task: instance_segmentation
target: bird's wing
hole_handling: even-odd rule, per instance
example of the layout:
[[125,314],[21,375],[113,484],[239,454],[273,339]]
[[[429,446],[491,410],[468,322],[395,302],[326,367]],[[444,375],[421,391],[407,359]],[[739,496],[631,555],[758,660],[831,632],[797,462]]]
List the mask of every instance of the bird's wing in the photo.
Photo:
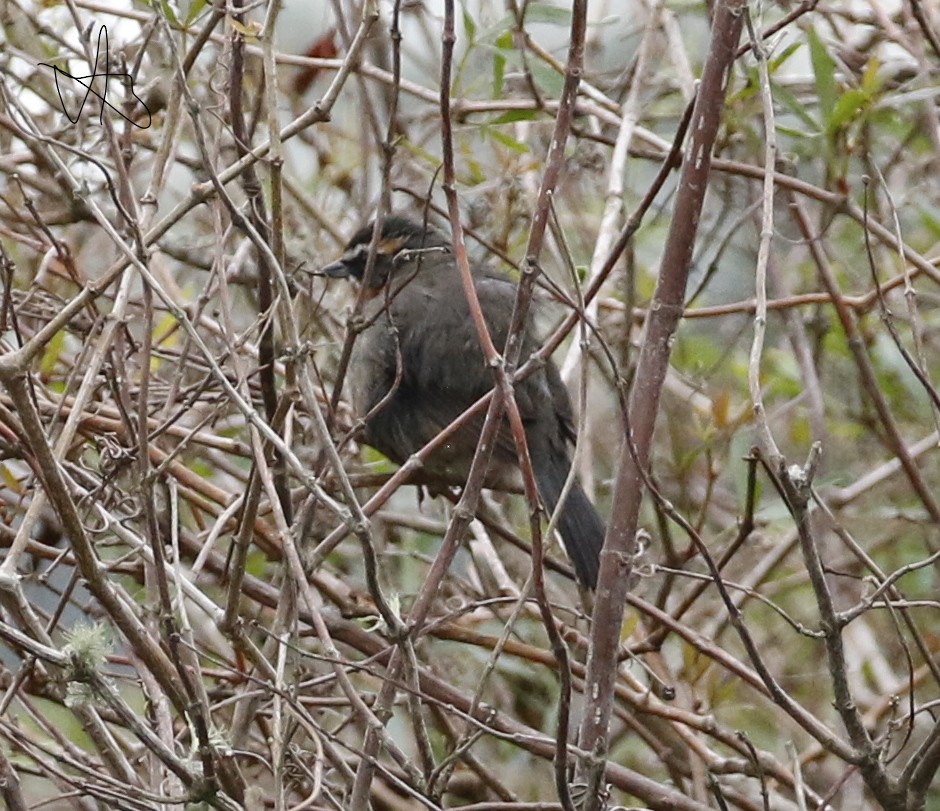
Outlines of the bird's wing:
[[[573,441],[575,437],[573,412],[568,392],[554,363],[549,358],[541,368],[516,385],[515,390],[520,413],[525,422],[544,420],[556,428],[563,441]],[[515,300],[516,285],[505,276],[486,276],[476,285],[484,313],[489,313],[498,309],[490,304],[495,300],[505,302],[508,297],[508,307],[499,309],[500,317],[490,324],[494,342],[498,350],[503,351],[509,330],[512,306]],[[532,327],[531,309],[529,320],[526,328],[520,356],[520,364],[524,363],[540,348]]]

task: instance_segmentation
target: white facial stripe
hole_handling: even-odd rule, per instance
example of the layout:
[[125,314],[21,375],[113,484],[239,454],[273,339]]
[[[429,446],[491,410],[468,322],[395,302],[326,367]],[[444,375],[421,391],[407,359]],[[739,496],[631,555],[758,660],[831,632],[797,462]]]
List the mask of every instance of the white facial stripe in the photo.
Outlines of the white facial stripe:
[[343,262],[348,263],[356,263],[358,260],[363,259],[367,256],[369,247],[368,243],[360,243],[348,250],[344,255]]

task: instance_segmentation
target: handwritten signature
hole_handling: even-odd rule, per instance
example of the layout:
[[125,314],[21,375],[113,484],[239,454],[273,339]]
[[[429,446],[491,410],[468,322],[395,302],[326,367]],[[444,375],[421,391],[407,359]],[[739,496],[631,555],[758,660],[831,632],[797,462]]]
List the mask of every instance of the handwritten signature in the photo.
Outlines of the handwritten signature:
[[[99,29],[93,72],[86,76],[74,76],[58,67],[47,62],[38,64],[54,69],[56,88],[63,112],[73,124],[77,123],[90,93],[94,94],[101,102],[98,124],[102,123],[105,105],[133,125],[142,129],[150,128],[152,119],[149,108],[133,91],[133,80],[129,73],[109,73],[109,50],[107,26],[101,25]],[[133,97],[143,108],[147,116],[147,123],[143,124],[130,118],[107,101],[107,83],[109,78],[122,78],[130,89]],[[71,116],[66,106],[59,83],[60,74],[84,86],[86,90],[75,118]],[[99,94],[92,86],[97,77],[104,77],[105,82],[103,92]],[[103,50],[104,72],[98,73],[98,67],[102,52],[102,38],[103,40]]]

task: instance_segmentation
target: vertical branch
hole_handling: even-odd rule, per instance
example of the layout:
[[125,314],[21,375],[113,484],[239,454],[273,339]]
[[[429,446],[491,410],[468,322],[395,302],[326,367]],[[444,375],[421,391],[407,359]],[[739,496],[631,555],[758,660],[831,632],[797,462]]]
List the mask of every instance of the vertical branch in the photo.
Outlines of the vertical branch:
[[773,104],[766,50],[762,41],[758,37],[749,13],[746,9],[744,14],[754,56],[757,61],[764,128],[764,172],[761,227],[755,278],[756,310],[754,320],[754,333],[748,367],[748,381],[757,432],[764,451],[778,464],[783,459],[769,427],[761,388],[760,373],[767,319],[767,271],[774,232],[774,170],[776,158],[776,137]]
[[[588,273],[588,283],[592,282],[600,275],[617,237],[617,231],[624,207],[624,179],[627,160],[638,122],[642,92],[645,86],[656,39],[662,18],[662,2],[657,2],[653,6],[650,16],[645,26],[637,57],[636,65],[628,96],[623,105],[622,116],[610,162],[604,208]],[[574,370],[582,358],[582,342],[572,342],[560,370],[563,380],[570,381]],[[593,322],[599,311],[599,299],[595,296],[587,306],[586,317]]]
[[[260,386],[266,421],[275,430],[279,430],[278,397],[275,367],[274,298],[274,279],[283,250],[280,237],[274,235],[268,216],[259,176],[254,165],[245,168],[239,178],[249,202],[248,218],[253,226],[253,232],[247,231],[249,238],[254,237],[272,247],[269,251],[256,244],[258,259],[258,309],[261,326],[258,344]],[[249,152],[251,134],[246,124],[244,106],[244,74],[245,46],[243,34],[233,28],[229,101],[232,129],[237,154],[242,158]],[[275,451],[274,476],[280,506],[289,524],[291,519],[292,507],[287,480],[286,465],[281,454]],[[274,26],[279,5],[276,1],[269,11],[265,33],[269,48],[273,48]],[[270,142],[270,149],[275,166],[280,167],[280,138],[274,137]],[[234,0],[235,19],[244,24],[243,0]],[[273,202],[280,206],[278,176],[275,172]],[[233,219],[238,225],[242,224],[241,216],[232,210]],[[276,94],[276,85],[265,89],[270,96]],[[277,117],[268,124],[276,134]]]
[[621,627],[636,545],[635,537],[642,494],[642,473],[648,465],[652,435],[673,339],[680,318],[696,231],[707,185],[712,149],[718,129],[728,79],[743,23],[744,0],[724,0],[715,6],[710,45],[690,127],[691,136],[683,164],[677,197],[658,281],[639,356],[636,376],[628,407],[628,436],[622,449],[613,500],[613,509],[602,558],[585,690],[589,698],[580,731],[580,747],[589,753],[583,768],[588,790],[585,808],[589,811],[600,809]]

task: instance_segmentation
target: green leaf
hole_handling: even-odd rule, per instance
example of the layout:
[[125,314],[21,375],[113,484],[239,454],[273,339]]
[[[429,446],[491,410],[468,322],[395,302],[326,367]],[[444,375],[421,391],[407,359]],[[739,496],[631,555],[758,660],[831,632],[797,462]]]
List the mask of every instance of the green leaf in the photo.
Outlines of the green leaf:
[[756,69],[747,67],[745,71],[746,80],[741,88],[733,93],[729,92],[727,103],[728,107],[734,107],[740,103],[748,100],[758,94],[759,90],[759,78]]
[[[495,24],[488,26],[480,32],[479,39],[483,42],[496,41],[497,47],[512,48],[512,33],[515,28],[515,17],[511,14],[506,14],[498,20]],[[508,37],[507,44],[503,45],[504,37]]]
[[264,578],[267,576],[267,566],[268,562],[265,554],[258,550],[252,550],[247,556],[245,568],[246,573],[255,577]]
[[379,473],[390,472],[394,471],[395,467],[393,463],[386,457],[378,451],[368,446],[364,446],[362,454],[364,462],[370,465],[374,465],[373,471]]
[[477,28],[475,23],[465,4],[462,7],[463,25],[467,38],[471,44],[474,42]]
[[488,177],[487,173],[483,170],[479,162],[471,159],[467,161],[467,175],[464,181],[467,185],[474,186],[479,185],[487,181]]
[[877,94],[883,87],[883,78],[879,71],[881,64],[878,59],[871,57],[868,61],[862,75],[861,88],[873,96]]
[[402,137],[397,142],[398,147],[408,151],[412,155],[422,161],[427,165],[436,169],[439,164],[439,159],[424,148],[410,141],[406,138]]
[[168,20],[172,27],[179,27],[179,20],[175,10],[173,9],[168,0],[160,0],[160,6],[167,20]]
[[859,112],[868,105],[870,98],[869,94],[863,90],[857,89],[850,89],[839,97],[834,106],[827,122],[828,131],[832,132],[849,124],[857,117]]
[[505,73],[506,57],[500,50],[495,50],[493,60],[493,73],[492,94],[494,98],[499,98],[502,94]]
[[489,125],[496,126],[513,123],[520,121],[527,121],[534,120],[537,116],[536,110],[511,110],[500,115],[489,122]]
[[526,8],[525,17],[525,23],[544,23],[568,26],[571,20],[572,14],[571,8],[556,6],[546,3],[532,3]]
[[261,34],[263,31],[263,27],[261,23],[255,20],[250,20],[244,23],[241,22],[235,18],[230,16],[227,19],[229,25],[249,43],[257,43]]
[[781,125],[777,125],[776,130],[779,134],[787,136],[801,142],[809,139],[818,138],[819,134],[818,130],[809,131],[798,129],[794,127],[789,127]]
[[58,331],[51,339],[46,346],[39,364],[39,373],[44,377],[48,377],[52,376],[60,357],[66,335],[65,331]]
[[812,133],[817,134],[821,133],[822,128],[818,122],[812,116],[806,104],[797,99],[793,93],[782,84],[774,85],[773,92],[775,101],[781,105],[781,107],[796,116],[805,123]]
[[940,239],[940,218],[931,212],[926,210],[922,210],[918,212],[921,225],[930,232],[934,240]]
[[190,5],[185,18],[185,26],[188,27],[193,23],[206,6],[208,0],[194,0]]
[[5,464],[0,464],[0,479],[6,488],[16,495],[21,495],[24,491],[20,478],[13,473]]
[[[748,463],[744,460],[750,453],[753,440],[748,431],[738,431],[732,436],[728,456],[732,471],[733,486],[739,507],[743,512],[747,499],[748,485]],[[762,477],[758,475],[756,482],[755,503],[759,506],[763,481]]]
[[484,127],[484,131],[496,141],[511,150],[524,155],[530,151],[528,146],[507,135],[499,129]]
[[771,74],[775,73],[789,58],[801,48],[801,42],[795,42],[784,49],[778,54],[769,60],[768,66]]
[[533,62],[531,65],[531,71],[542,92],[547,96],[556,98],[560,97],[564,83],[564,77],[551,67],[541,62]]
[[828,118],[837,101],[837,90],[835,80],[835,63],[829,54],[827,48],[814,29],[812,27],[807,31],[811,57],[822,114],[828,125]]
[[505,30],[495,40],[494,44],[495,46],[493,58],[493,97],[497,98],[502,95],[506,66],[508,59],[506,52],[514,51],[513,32],[510,30]]

